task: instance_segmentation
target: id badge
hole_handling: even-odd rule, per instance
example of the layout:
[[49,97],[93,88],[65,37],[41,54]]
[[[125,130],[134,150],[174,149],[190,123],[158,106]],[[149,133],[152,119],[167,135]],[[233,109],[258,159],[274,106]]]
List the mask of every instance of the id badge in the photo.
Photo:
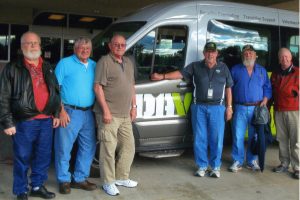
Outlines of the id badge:
[[208,94],[207,98],[210,99],[214,98],[213,97],[213,89],[211,88],[208,89]]

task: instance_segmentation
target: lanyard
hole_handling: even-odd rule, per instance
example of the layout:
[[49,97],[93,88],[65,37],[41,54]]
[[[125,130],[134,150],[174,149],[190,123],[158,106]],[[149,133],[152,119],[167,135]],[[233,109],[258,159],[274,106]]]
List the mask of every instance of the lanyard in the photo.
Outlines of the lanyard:
[[206,69],[209,81],[209,88],[212,88],[212,80],[214,76],[216,69],[216,67],[212,68],[213,71],[211,77],[210,74],[211,73],[209,73],[211,69],[207,68],[207,71]]

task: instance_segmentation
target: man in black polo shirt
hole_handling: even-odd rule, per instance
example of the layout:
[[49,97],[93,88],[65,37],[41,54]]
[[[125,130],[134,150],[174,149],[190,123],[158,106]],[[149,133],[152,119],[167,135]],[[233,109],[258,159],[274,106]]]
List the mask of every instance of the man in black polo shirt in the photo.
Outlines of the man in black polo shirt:
[[[233,83],[229,70],[225,64],[216,60],[218,53],[216,44],[212,42],[207,42],[203,50],[204,60],[196,62],[190,64],[180,71],[176,71],[164,74],[153,73],[151,77],[152,80],[175,79],[179,79],[183,78],[194,83],[194,100],[191,106],[192,116],[192,123],[194,135],[194,149],[195,161],[199,169],[195,173],[196,176],[204,177],[206,173],[209,165],[211,169],[209,176],[218,178],[220,177],[221,155],[222,155],[225,120],[230,120],[232,116],[232,108],[231,104],[232,100],[231,87]],[[210,149],[210,157],[208,160],[207,151],[207,145]]]

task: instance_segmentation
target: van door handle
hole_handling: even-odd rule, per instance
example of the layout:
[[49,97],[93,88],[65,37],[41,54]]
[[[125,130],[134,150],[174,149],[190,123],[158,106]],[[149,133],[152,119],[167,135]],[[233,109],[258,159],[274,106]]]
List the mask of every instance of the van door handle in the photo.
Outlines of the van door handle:
[[185,82],[181,82],[176,86],[179,88],[184,89],[188,87],[188,84]]

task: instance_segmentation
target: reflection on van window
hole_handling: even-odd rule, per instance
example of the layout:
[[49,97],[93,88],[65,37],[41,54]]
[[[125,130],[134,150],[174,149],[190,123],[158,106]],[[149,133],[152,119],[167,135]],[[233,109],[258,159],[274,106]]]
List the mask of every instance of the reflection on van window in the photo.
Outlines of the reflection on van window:
[[100,34],[93,38],[92,42],[93,48],[93,56],[92,54],[93,59],[97,61],[97,60],[101,58],[102,55],[106,55],[109,51],[108,46],[108,44],[112,36],[116,34],[120,34],[124,36],[125,36],[126,39],[130,37],[132,35],[146,23],[147,22],[126,22],[122,23],[118,23],[110,25],[105,31],[100,33]]
[[[246,44],[250,44],[256,49],[257,57],[257,63],[258,63],[270,70],[270,68],[273,62],[271,64],[271,54],[270,45],[274,40],[278,45],[278,37],[276,40],[276,34],[272,35],[276,28],[271,26],[251,24],[235,22],[210,20],[208,26],[207,41],[211,41],[216,42],[218,47],[219,53],[219,59],[224,62],[230,67],[236,64],[241,62],[241,51],[242,47]],[[272,48],[274,48],[275,44]]]
[[293,63],[295,66],[299,66],[299,29],[295,28],[285,27],[280,27],[281,43],[281,47],[286,47],[290,49],[293,57]]
[[185,55],[187,40],[187,26],[164,26],[155,29],[151,31],[128,50],[127,54],[132,54],[136,61],[137,71],[137,81],[149,81],[149,77],[152,72],[164,73],[176,70],[182,68],[184,64],[185,60]]

